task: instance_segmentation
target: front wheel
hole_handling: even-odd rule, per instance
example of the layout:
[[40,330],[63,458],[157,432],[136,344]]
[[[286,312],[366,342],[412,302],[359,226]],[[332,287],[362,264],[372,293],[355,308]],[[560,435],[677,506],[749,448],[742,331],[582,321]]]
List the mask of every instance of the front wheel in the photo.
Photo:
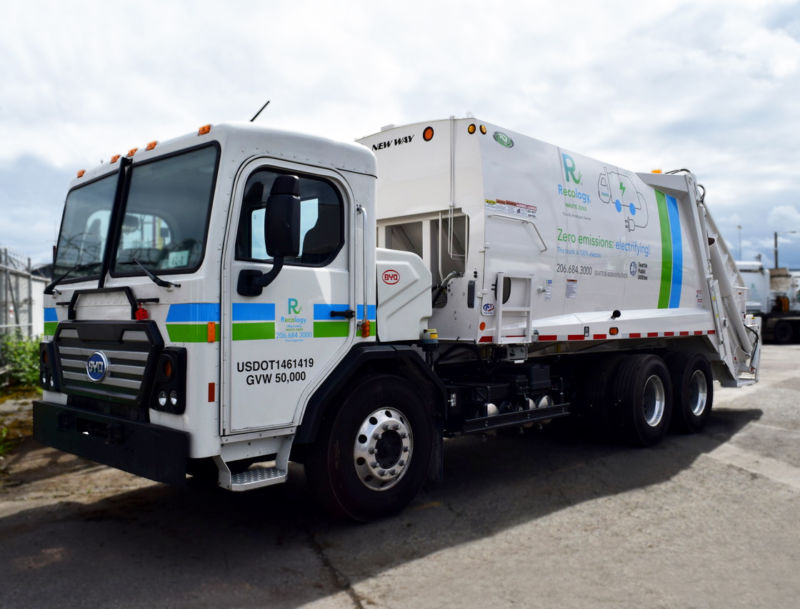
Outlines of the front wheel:
[[416,495],[427,477],[435,431],[431,417],[420,398],[403,379],[390,375],[378,375],[364,380],[351,391],[309,452],[305,467],[311,489],[324,505],[335,514],[361,521],[367,521],[401,511]]

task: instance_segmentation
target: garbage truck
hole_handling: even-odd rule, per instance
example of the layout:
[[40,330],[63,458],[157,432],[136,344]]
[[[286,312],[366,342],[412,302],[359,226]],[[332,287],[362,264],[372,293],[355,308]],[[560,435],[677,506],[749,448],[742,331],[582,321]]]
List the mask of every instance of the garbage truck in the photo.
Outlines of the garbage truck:
[[446,438],[539,426],[569,417],[637,446],[653,446],[671,429],[700,432],[712,411],[714,379],[728,388],[756,382],[759,367],[760,321],[746,314],[743,282],[705,203],[705,191],[691,172],[635,173],[473,118],[447,119],[387,128],[350,144],[246,124],[216,124],[168,141],[154,141],[77,175],[67,194],[54,259],[54,280],[46,287],[46,336],[40,347],[42,398],[34,403],[34,435],[41,443],[156,481],[179,484],[192,477],[237,492],[285,482],[291,461],[302,465],[313,493],[332,513],[365,521],[402,510],[429,479],[441,479]]

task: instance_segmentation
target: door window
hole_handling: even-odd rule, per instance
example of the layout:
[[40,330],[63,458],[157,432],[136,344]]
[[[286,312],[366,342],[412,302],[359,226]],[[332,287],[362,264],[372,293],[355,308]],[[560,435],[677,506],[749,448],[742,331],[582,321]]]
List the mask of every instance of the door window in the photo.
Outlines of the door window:
[[[300,251],[297,257],[285,257],[284,264],[294,265],[324,266],[335,258],[344,243],[343,218],[343,203],[339,193],[329,181],[318,178],[300,175]],[[281,174],[273,170],[262,169],[253,173],[247,182],[242,203],[236,243],[236,259],[257,262],[271,262],[271,258],[267,255],[264,228],[264,220],[267,201],[275,178]]]

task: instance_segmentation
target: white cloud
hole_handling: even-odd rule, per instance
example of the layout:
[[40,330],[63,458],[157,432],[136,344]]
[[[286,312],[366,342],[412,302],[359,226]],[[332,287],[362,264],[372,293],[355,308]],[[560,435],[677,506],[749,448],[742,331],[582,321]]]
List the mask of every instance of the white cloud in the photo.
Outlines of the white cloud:
[[[4,69],[0,95],[0,169],[26,156],[48,160],[45,165],[73,172],[153,139],[167,139],[206,123],[248,119],[267,98],[273,101],[258,122],[350,141],[385,126],[473,112],[478,117],[633,170],[691,168],[708,190],[711,210],[725,234],[742,223],[745,238],[755,241],[776,229],[769,211],[800,202],[800,176],[793,166],[797,156],[796,134],[800,131],[800,5],[796,2],[664,2],[645,7],[637,2],[546,4],[523,2],[407,2],[391,5],[360,0],[348,3],[157,2],[143,0],[125,4],[27,2],[6,6],[0,28],[0,64]],[[8,228],[3,228],[0,243],[12,238]],[[0,206],[11,204],[2,187]]]

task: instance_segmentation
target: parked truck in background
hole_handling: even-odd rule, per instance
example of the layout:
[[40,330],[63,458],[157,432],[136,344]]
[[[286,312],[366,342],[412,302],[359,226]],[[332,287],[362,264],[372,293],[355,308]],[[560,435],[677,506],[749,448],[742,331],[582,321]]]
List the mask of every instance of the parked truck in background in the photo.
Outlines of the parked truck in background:
[[544,423],[568,416],[584,417],[637,445],[654,445],[672,428],[700,432],[712,408],[714,379],[728,387],[757,381],[760,321],[746,313],[742,280],[706,206],[703,189],[691,173],[634,173],[475,119],[448,119],[385,129],[352,145],[248,125],[215,125],[167,142],[154,142],[78,175],[67,195],[55,257],[55,279],[46,289],[46,339],[41,346],[42,399],[34,404],[35,437],[43,443],[155,480],[179,484],[190,474],[238,492],[286,481],[289,459],[303,463],[312,489],[329,510],[366,521],[404,508],[427,478],[441,476],[445,437]]
[[782,268],[765,268],[761,261],[737,261],[736,264],[747,289],[746,304],[747,312],[761,318],[763,340],[786,344],[800,340],[800,272]]

